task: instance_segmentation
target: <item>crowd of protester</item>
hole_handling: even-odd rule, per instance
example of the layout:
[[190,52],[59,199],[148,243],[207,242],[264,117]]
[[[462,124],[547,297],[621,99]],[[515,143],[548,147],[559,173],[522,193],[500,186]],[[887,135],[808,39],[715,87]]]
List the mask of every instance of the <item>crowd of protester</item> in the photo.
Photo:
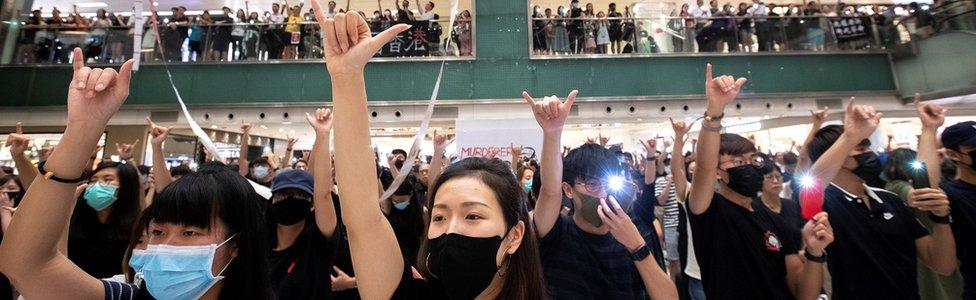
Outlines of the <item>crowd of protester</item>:
[[[273,3],[269,11],[246,10],[242,8],[235,11],[226,6],[215,12],[204,10],[198,15],[188,15],[185,6],[172,7],[170,16],[161,16],[155,11],[145,19],[142,40],[136,43],[144,61],[224,61],[323,58],[321,32],[310,9],[305,11],[303,0],[300,5],[291,6]],[[121,63],[132,56],[135,20],[131,17],[119,15],[100,8],[94,17],[86,18],[76,11],[66,17],[55,7],[50,18],[43,18],[41,9],[33,10],[24,22],[16,59],[17,63],[35,63],[40,62],[69,63],[70,48],[81,47],[88,59],[99,62]],[[377,34],[400,22],[424,27],[423,35],[413,32],[396,40],[411,51],[392,50],[385,56],[415,56],[472,55],[472,16],[468,10],[460,12],[456,21],[452,36],[448,37],[439,15],[434,13],[434,2],[427,2],[412,9],[409,0],[396,2],[395,11],[384,9],[380,1],[372,16],[359,12],[368,22],[372,34]],[[330,18],[349,9],[336,8],[336,1],[329,1],[326,17]],[[444,49],[448,38],[452,40],[450,49]]]
[[[931,21],[931,15],[918,4],[883,6],[859,6],[843,4],[821,4],[812,1],[804,5],[791,4],[782,6],[757,0],[735,4],[730,1],[720,6],[718,0],[698,0],[694,3],[682,3],[663,19],[658,16],[632,14],[633,5],[624,5],[621,13],[615,3],[609,3],[607,10],[595,9],[591,2],[581,7],[579,0],[571,0],[569,7],[543,8],[537,5],[532,8],[533,53],[550,55],[581,54],[658,53],[663,52],[741,52],[849,50],[880,46],[875,41],[886,43],[897,35],[892,24],[902,16],[896,14],[896,9],[921,20]],[[654,32],[664,34],[655,36]]]
[[[672,121],[675,142],[658,151],[657,139],[642,140],[643,152],[627,153],[604,138],[572,148],[562,148],[562,132],[578,92],[573,90],[564,101],[554,96],[537,99],[521,93],[540,128],[544,143],[539,156],[513,145],[511,162],[475,156],[458,160],[444,156],[452,137],[433,133],[434,156],[408,171],[409,152],[395,149],[384,167],[371,149],[363,69],[373,54],[409,25],[397,23],[374,37],[358,29],[369,25],[358,13],[337,13],[332,21],[314,1],[314,11],[323,29],[335,110],[319,109],[306,115],[316,139],[309,153],[293,159],[291,140],[284,160],[273,154],[247,160],[249,124],[244,124],[240,159],[233,166],[209,160],[193,171],[166,170],[163,159],[168,128],[149,122],[154,167],[136,166],[131,157],[138,142],[115,147],[121,162],[95,161],[92,152],[109,121],[129,94],[132,59],[116,70],[85,67],[81,48],[72,50],[74,69],[67,99],[67,126],[59,145],[37,166],[23,156],[30,138],[18,130],[7,141],[19,175],[0,177],[0,218],[4,235],[0,250],[0,271],[10,280],[2,297],[108,299],[429,299],[594,299],[708,299],[815,299],[824,293],[839,299],[917,299],[940,293],[952,299],[976,297],[975,249],[969,243],[976,230],[976,122],[968,121],[943,128],[947,111],[937,104],[916,102],[920,124],[917,150],[897,149],[874,153],[868,138],[876,129],[883,115],[851,98],[843,112],[843,125],[824,125],[828,109],[813,112],[809,136],[795,152],[761,153],[749,138],[723,132],[722,119],[747,79],[713,75],[708,64],[704,81],[707,105],[697,137],[690,137],[691,123]],[[271,198],[259,196],[254,185],[271,187]],[[388,198],[379,199],[382,191],[402,182]],[[947,284],[949,275],[962,279],[962,284]]]

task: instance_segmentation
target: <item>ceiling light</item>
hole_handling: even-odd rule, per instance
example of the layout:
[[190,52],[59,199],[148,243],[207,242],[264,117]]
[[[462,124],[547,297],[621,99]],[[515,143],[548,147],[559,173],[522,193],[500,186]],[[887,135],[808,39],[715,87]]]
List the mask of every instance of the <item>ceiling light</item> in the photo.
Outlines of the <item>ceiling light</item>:
[[108,7],[108,4],[104,2],[84,2],[80,3],[77,3],[76,6],[82,8],[99,8]]

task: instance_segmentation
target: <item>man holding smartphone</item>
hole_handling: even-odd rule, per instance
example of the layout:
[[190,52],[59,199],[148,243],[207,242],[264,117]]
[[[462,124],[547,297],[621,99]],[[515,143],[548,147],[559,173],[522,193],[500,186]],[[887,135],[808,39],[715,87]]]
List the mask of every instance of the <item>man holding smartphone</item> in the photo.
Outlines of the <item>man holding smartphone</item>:
[[952,230],[956,237],[956,251],[960,264],[960,271],[963,277],[963,299],[976,299],[976,246],[972,237],[976,237],[976,121],[966,121],[947,127],[941,135],[947,158],[953,161],[956,166],[956,179],[948,178],[941,186],[949,198],[952,216]]

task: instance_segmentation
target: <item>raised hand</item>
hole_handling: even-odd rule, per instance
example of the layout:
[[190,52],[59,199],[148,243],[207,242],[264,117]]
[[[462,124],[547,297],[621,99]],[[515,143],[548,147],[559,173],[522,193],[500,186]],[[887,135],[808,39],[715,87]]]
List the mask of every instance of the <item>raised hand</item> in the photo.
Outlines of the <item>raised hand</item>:
[[510,149],[511,155],[513,159],[521,157],[523,150],[523,146],[521,145],[516,145],[513,143],[510,144]]
[[605,147],[608,144],[609,138],[602,135],[602,133],[599,133],[598,137],[600,145]]
[[[332,129],[333,123],[333,115],[331,109],[321,108],[315,110],[312,114],[306,113],[306,119],[317,135],[328,135]],[[292,143],[288,146],[291,147]]]
[[639,140],[639,141],[644,148],[647,156],[651,156],[656,155],[656,151],[657,141],[656,139],[649,139],[645,140]]
[[373,55],[398,34],[410,28],[407,24],[397,24],[373,37],[365,20],[357,12],[340,13],[336,14],[333,19],[327,19],[321,6],[317,1],[312,1],[312,7],[317,21],[324,32],[326,39],[322,41],[328,71],[333,78],[351,75],[361,75],[366,64]]
[[139,139],[138,139],[130,145],[125,143],[121,144],[117,143],[115,145],[116,149],[116,153],[119,155],[122,160],[127,160],[132,158],[135,147],[135,145],[139,143]]
[[395,170],[396,169],[396,165],[395,164],[397,160],[397,156],[391,154],[387,156],[387,161],[388,165],[391,170]]
[[527,92],[523,91],[522,95],[527,104],[529,104],[538,123],[544,132],[561,132],[571,109],[578,92],[576,89],[569,93],[565,102],[560,101],[557,97],[553,96],[544,97],[543,100],[536,101]]
[[617,201],[611,196],[610,200],[600,198],[601,203],[597,210],[599,216],[605,224],[609,227],[609,231],[615,240],[616,240],[632,252],[636,250],[645,244],[643,238],[629,216],[621,207]]
[[8,194],[5,192],[0,192],[0,208],[6,209],[7,210],[11,212],[13,212],[17,209],[14,208],[15,204],[13,200],[14,199],[9,198]]
[[844,134],[849,135],[855,141],[859,141],[868,138],[876,129],[883,114],[875,111],[872,106],[855,104],[855,98],[851,97],[846,110],[844,125]]
[[[80,48],[74,48],[73,53],[73,75],[68,91],[68,119],[67,124],[71,127],[79,124],[92,126],[98,129],[98,133],[102,132],[102,128],[120,107],[129,94],[129,87],[132,71],[133,60],[131,59],[122,64],[118,72],[110,68],[103,69],[86,67],[84,63],[85,59]],[[93,129],[85,127],[80,129],[88,130]]]
[[811,251],[811,255],[818,256],[822,256],[825,248],[834,240],[834,234],[826,212],[820,212],[808,221],[804,226],[802,230],[802,237],[807,247],[807,251]]
[[295,144],[296,144],[298,140],[299,139],[288,136],[287,135],[287,139],[286,150],[290,150],[293,149]]
[[725,75],[713,78],[711,64],[706,64],[706,71],[705,84],[707,103],[708,107],[706,112],[710,114],[714,113],[716,117],[723,112],[725,107],[734,101],[741,90],[742,86],[747,82],[747,79],[741,77],[737,79],[729,75]]
[[11,154],[23,154],[27,149],[31,140],[25,135],[23,133],[22,123],[17,121],[16,126],[15,133],[9,134],[6,142],[6,146],[11,148],[10,149]]
[[[438,150],[442,150],[446,149],[446,147],[452,143],[453,143],[453,140],[448,138],[450,137],[446,134],[438,134],[437,130],[434,131],[433,140],[434,148]],[[443,153],[440,154],[443,155]]]
[[922,211],[928,211],[938,216],[948,216],[950,209],[950,203],[945,193],[941,189],[925,188],[920,189],[912,189],[909,194],[907,200],[909,206]]
[[248,134],[252,127],[252,123],[248,123],[242,120],[242,124],[240,128],[243,134]]
[[151,144],[155,146],[161,146],[168,136],[169,128],[160,126],[155,123],[148,117],[146,118],[149,128],[150,126]]
[[936,129],[944,124],[945,120],[945,115],[948,110],[935,103],[921,103],[919,94],[915,92],[914,99],[914,103],[919,114],[919,118],[924,128]]
[[596,139],[591,137],[588,137],[586,140],[585,144],[596,144]]
[[812,110],[811,111],[812,125],[813,123],[814,127],[819,129],[826,120],[827,117],[829,113],[829,109],[826,105],[821,109],[816,111]]

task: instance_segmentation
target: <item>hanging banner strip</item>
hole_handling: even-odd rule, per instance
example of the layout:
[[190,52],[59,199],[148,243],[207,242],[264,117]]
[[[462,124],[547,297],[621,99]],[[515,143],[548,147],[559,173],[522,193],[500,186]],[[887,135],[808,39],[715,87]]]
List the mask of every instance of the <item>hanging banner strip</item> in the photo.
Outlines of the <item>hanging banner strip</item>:
[[143,34],[144,17],[143,16],[143,0],[135,0],[133,3],[133,14],[130,18],[134,18],[134,24],[133,47],[132,58],[135,60],[132,69],[134,71],[138,71],[140,65]]
[[[203,129],[202,129],[191,115],[176,86],[165,58],[167,57],[161,42],[159,31],[158,22],[152,22],[153,33],[155,36],[157,46],[163,58],[163,65],[170,84],[175,94],[184,116],[190,126],[191,130],[213,157],[216,160],[223,161],[223,158],[217,150],[213,142]],[[270,189],[253,181],[248,179],[249,183],[254,189],[256,193],[266,199],[270,199],[272,194]],[[155,14],[155,7],[150,6],[151,11]]]
[[[414,138],[413,142],[405,162],[398,175],[391,184],[380,197],[377,201],[383,201],[391,196],[398,189],[412,169],[420,152],[422,143],[424,142],[438,94],[446,61],[442,61],[439,70],[432,93],[432,95],[428,103],[424,119]],[[447,35],[448,37],[452,36],[456,16],[458,9],[458,0],[452,0]],[[449,38],[443,49],[445,54],[449,46],[452,39]]]

